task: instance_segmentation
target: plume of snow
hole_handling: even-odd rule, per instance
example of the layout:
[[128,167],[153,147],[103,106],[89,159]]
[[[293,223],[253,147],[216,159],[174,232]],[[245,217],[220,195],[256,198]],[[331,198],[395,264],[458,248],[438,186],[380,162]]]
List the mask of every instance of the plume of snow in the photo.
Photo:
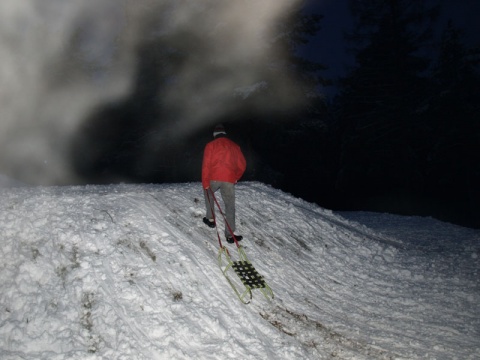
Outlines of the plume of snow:
[[[61,184],[76,181],[70,168],[69,145],[82,120],[99,105],[125,96],[130,92],[134,75],[138,46],[153,37],[167,35],[174,40],[177,49],[193,52],[179,67],[176,80],[161,94],[167,110],[174,114],[178,128],[185,133],[206,122],[233,111],[225,99],[232,96],[235,88],[257,83],[264,79],[257,65],[258,60],[283,54],[271,54],[270,46],[265,46],[274,22],[297,0],[228,1],[220,0],[135,0],[93,0],[75,1],[53,0],[2,0],[0,4],[0,172],[23,181],[38,184]],[[288,89],[288,80],[283,86]]]

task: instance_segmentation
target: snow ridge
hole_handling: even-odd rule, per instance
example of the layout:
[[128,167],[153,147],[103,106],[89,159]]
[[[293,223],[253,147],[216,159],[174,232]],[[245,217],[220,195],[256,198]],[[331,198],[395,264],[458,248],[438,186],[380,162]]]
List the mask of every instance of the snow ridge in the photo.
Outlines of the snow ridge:
[[217,265],[218,242],[215,230],[203,225],[204,202],[200,183],[157,185],[124,185],[69,187],[11,188],[0,190],[0,288],[0,358],[8,359],[248,359],[475,359],[480,357],[480,303],[479,274],[480,232],[428,219],[367,213],[334,213],[260,183],[246,182],[237,185],[238,230],[246,239],[242,242],[251,261],[273,290],[276,298],[270,302],[255,290],[252,304],[244,305],[238,301]]

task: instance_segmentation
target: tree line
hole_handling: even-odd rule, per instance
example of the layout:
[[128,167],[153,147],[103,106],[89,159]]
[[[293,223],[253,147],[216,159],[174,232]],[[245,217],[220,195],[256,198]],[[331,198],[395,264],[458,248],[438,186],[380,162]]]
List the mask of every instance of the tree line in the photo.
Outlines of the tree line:
[[[211,138],[211,128],[217,122],[224,122],[233,138],[242,146],[249,164],[245,179],[261,181],[328,208],[336,210],[367,210],[431,216],[468,226],[480,227],[480,76],[479,71],[480,49],[467,46],[458,27],[451,20],[438,37],[435,32],[441,8],[410,0],[357,0],[349,2],[354,24],[353,31],[345,35],[346,43],[354,55],[355,63],[342,79],[327,79],[321,74],[328,65],[312,61],[299,54],[298,47],[304,45],[315,46],[314,35],[321,31],[322,14],[306,14],[300,4],[278,21],[266,46],[276,47],[284,55],[281,62],[276,59],[263,59],[263,78],[296,77],[299,85],[291,90],[291,95],[302,99],[298,107],[261,109],[260,103],[274,103],[278,92],[266,85],[245,98],[232,99],[238,103],[233,112],[208,123],[181,139],[164,139],[146,147],[144,139],[157,129],[158,121],[171,121],[170,114],[166,114],[158,95],[174,76],[176,64],[189,55],[188,50],[174,51],[175,43],[161,38],[150,40],[139,51],[137,86],[130,97],[119,103],[109,104],[92,115],[72,149],[73,159],[78,173],[90,182],[107,182],[117,178],[148,182],[171,182],[198,181],[203,147]],[[332,99],[322,95],[321,88],[337,81],[339,91]]]

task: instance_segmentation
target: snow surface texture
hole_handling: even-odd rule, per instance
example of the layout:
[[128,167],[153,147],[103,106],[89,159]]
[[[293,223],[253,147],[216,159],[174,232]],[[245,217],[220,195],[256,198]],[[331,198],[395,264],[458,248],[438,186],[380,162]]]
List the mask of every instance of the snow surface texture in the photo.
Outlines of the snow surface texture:
[[[253,290],[253,301],[244,306],[234,294],[217,263],[218,241],[215,230],[203,225],[204,201],[200,183],[161,185],[125,185],[70,187],[11,188],[0,190],[0,359],[331,359],[480,359],[479,260],[480,232],[425,218],[368,213],[334,213],[259,183],[245,182],[237,185],[237,231],[246,237],[242,243],[250,260],[273,290],[275,297],[270,303],[258,290]],[[226,244],[234,257],[236,246]]]

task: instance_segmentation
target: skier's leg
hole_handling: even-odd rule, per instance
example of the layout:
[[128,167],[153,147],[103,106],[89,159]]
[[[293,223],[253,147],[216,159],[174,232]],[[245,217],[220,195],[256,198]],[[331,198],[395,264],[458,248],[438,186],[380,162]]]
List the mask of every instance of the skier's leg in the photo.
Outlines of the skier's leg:
[[211,181],[210,184],[210,189],[204,191],[206,210],[206,217],[209,221],[210,220],[214,219],[215,210],[216,204],[215,206],[215,201],[213,197],[212,192],[216,192],[219,188],[220,187],[219,182],[215,181]]
[[225,236],[228,237],[232,236],[235,231],[236,227],[235,220],[235,188],[233,183],[225,182],[221,182],[220,190],[225,207],[225,214],[226,220],[230,227],[232,233],[231,235],[229,228],[225,223]]

